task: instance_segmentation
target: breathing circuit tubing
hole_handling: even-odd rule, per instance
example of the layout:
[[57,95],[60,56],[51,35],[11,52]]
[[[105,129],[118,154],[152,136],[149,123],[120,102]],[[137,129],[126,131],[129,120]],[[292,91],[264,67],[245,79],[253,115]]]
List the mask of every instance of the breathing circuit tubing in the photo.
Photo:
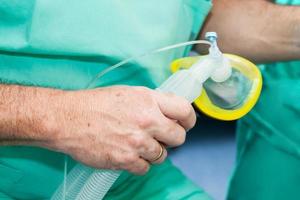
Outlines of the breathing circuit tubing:
[[193,40],[195,41],[191,41],[179,43],[172,45],[166,46],[161,48],[148,51],[145,53],[140,54],[135,56],[133,56],[121,61],[118,63],[107,68],[106,68],[98,73],[88,84],[86,87],[86,89],[91,89],[94,83],[103,76],[111,71],[124,65],[130,62],[131,61],[147,56],[158,53],[181,47],[197,44],[203,44],[212,45],[209,41],[203,40]]
[[[99,200],[103,198],[121,173],[121,171],[117,171],[102,169],[95,169],[91,168],[79,163],[67,174],[67,159],[65,159],[64,176],[64,181],[58,188],[50,200],[62,200],[60,199],[69,200]],[[185,46],[197,44],[203,44],[212,45],[209,41],[203,40],[195,40],[193,41],[183,42],[148,51],[139,55],[130,57],[120,62],[101,71],[87,84],[86,89],[92,89],[95,82],[100,78],[111,71],[139,58],[150,55]]]

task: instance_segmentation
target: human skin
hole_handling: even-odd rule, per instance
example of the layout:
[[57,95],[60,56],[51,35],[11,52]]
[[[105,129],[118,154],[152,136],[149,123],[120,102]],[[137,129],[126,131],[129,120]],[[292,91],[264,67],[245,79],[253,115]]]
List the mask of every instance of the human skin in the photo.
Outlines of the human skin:
[[[195,113],[189,102],[182,98],[171,94],[165,94],[142,87],[117,86],[91,90],[79,91],[66,91],[34,87],[28,87],[13,85],[0,85],[0,145],[21,145],[36,146],[65,153],[77,160],[89,166],[104,169],[120,169],[129,171],[136,174],[143,174],[147,172],[150,165],[149,161],[155,159],[161,150],[159,142],[166,146],[177,146],[182,144],[185,140],[186,131],[194,126],[196,120]],[[165,147],[163,156],[153,163],[160,163],[168,156]]]
[[[219,36],[218,41],[218,45],[223,52],[240,55],[258,63],[300,59],[300,6],[286,6],[274,4],[270,1],[260,0],[214,0],[212,10],[207,19],[199,37],[204,38],[205,31],[213,31],[217,32]],[[203,46],[200,45],[195,48],[202,53],[204,51]]]

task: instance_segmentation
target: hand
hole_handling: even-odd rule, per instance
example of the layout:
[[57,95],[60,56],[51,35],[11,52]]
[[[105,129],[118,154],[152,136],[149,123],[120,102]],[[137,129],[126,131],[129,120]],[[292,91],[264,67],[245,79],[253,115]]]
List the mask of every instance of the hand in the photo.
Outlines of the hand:
[[[85,164],[96,168],[107,169],[118,169],[127,170],[133,173],[139,174],[143,174],[147,172],[149,168],[149,162],[157,157],[161,151],[160,143],[166,146],[177,146],[183,144],[185,140],[186,131],[193,127],[196,120],[195,113],[189,102],[182,98],[171,94],[165,94],[142,87],[117,86],[91,90],[71,92],[65,92],[57,98],[57,100],[51,108],[54,120],[50,126],[53,137],[52,141],[48,142],[48,147],[55,150],[61,151],[72,156],[75,159]],[[160,163],[166,158],[167,154],[166,149],[163,147],[163,154],[161,158],[153,163]]]

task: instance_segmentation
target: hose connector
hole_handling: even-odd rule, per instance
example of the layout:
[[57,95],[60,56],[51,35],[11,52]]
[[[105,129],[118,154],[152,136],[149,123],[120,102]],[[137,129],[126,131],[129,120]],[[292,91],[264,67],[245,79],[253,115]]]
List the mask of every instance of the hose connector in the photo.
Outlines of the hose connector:
[[229,62],[227,58],[225,58],[223,54],[219,49],[217,44],[217,40],[218,36],[216,32],[206,32],[205,37],[205,39],[211,43],[211,47],[209,49],[209,56],[214,60],[214,64],[217,65],[215,70],[212,74],[211,77],[214,81],[218,82],[222,82],[226,80],[230,77],[232,71],[230,65],[229,67]]
[[212,43],[214,45],[215,45],[217,40],[218,36],[216,32],[206,32],[205,37],[205,39]]

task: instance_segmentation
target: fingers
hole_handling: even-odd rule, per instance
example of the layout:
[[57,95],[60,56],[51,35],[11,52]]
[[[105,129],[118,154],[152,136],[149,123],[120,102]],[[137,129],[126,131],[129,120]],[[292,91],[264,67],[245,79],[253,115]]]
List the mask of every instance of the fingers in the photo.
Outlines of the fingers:
[[167,154],[167,153],[164,146],[162,145],[155,139],[150,134],[144,133],[139,133],[137,134],[133,134],[127,141],[128,151],[136,153],[139,157],[144,159],[152,163],[161,163],[166,158]]
[[161,146],[159,150],[160,151],[157,155],[156,153],[156,157],[153,157],[150,161],[151,164],[159,164],[163,162],[166,158],[168,153],[167,152],[166,148],[161,144],[159,145]]
[[142,175],[148,172],[150,168],[150,166],[149,162],[148,162],[141,158],[138,159],[133,163],[128,164],[125,169],[126,170],[130,172],[138,175]]
[[167,156],[167,151],[163,145],[161,144],[156,140],[150,137],[147,140],[146,144],[145,142],[145,147],[140,149],[139,153],[142,158],[146,160],[152,164],[158,164],[163,162]]
[[187,130],[191,129],[195,124],[196,122],[196,115],[194,110],[190,103],[185,99],[181,97],[177,96],[173,94],[165,94],[158,92],[154,92],[157,97],[158,104],[161,111],[166,117],[170,119],[177,120],[180,125],[181,125]]
[[158,131],[154,131],[151,133],[154,138],[164,144],[169,147],[173,147],[181,145],[185,142],[186,132],[186,130],[180,125],[174,121],[173,120],[165,119],[162,123],[161,121],[160,130]]
[[132,153],[135,151],[133,150],[132,149],[131,153],[122,156],[123,158],[117,160],[121,161],[121,168],[125,169],[126,170],[135,174],[141,175],[146,173],[149,169],[150,168],[150,164],[157,164],[161,163],[166,159],[167,155],[167,151],[164,146],[160,144],[155,140],[151,138],[150,139],[149,138],[145,144],[146,145],[140,146],[140,147],[137,153]]

